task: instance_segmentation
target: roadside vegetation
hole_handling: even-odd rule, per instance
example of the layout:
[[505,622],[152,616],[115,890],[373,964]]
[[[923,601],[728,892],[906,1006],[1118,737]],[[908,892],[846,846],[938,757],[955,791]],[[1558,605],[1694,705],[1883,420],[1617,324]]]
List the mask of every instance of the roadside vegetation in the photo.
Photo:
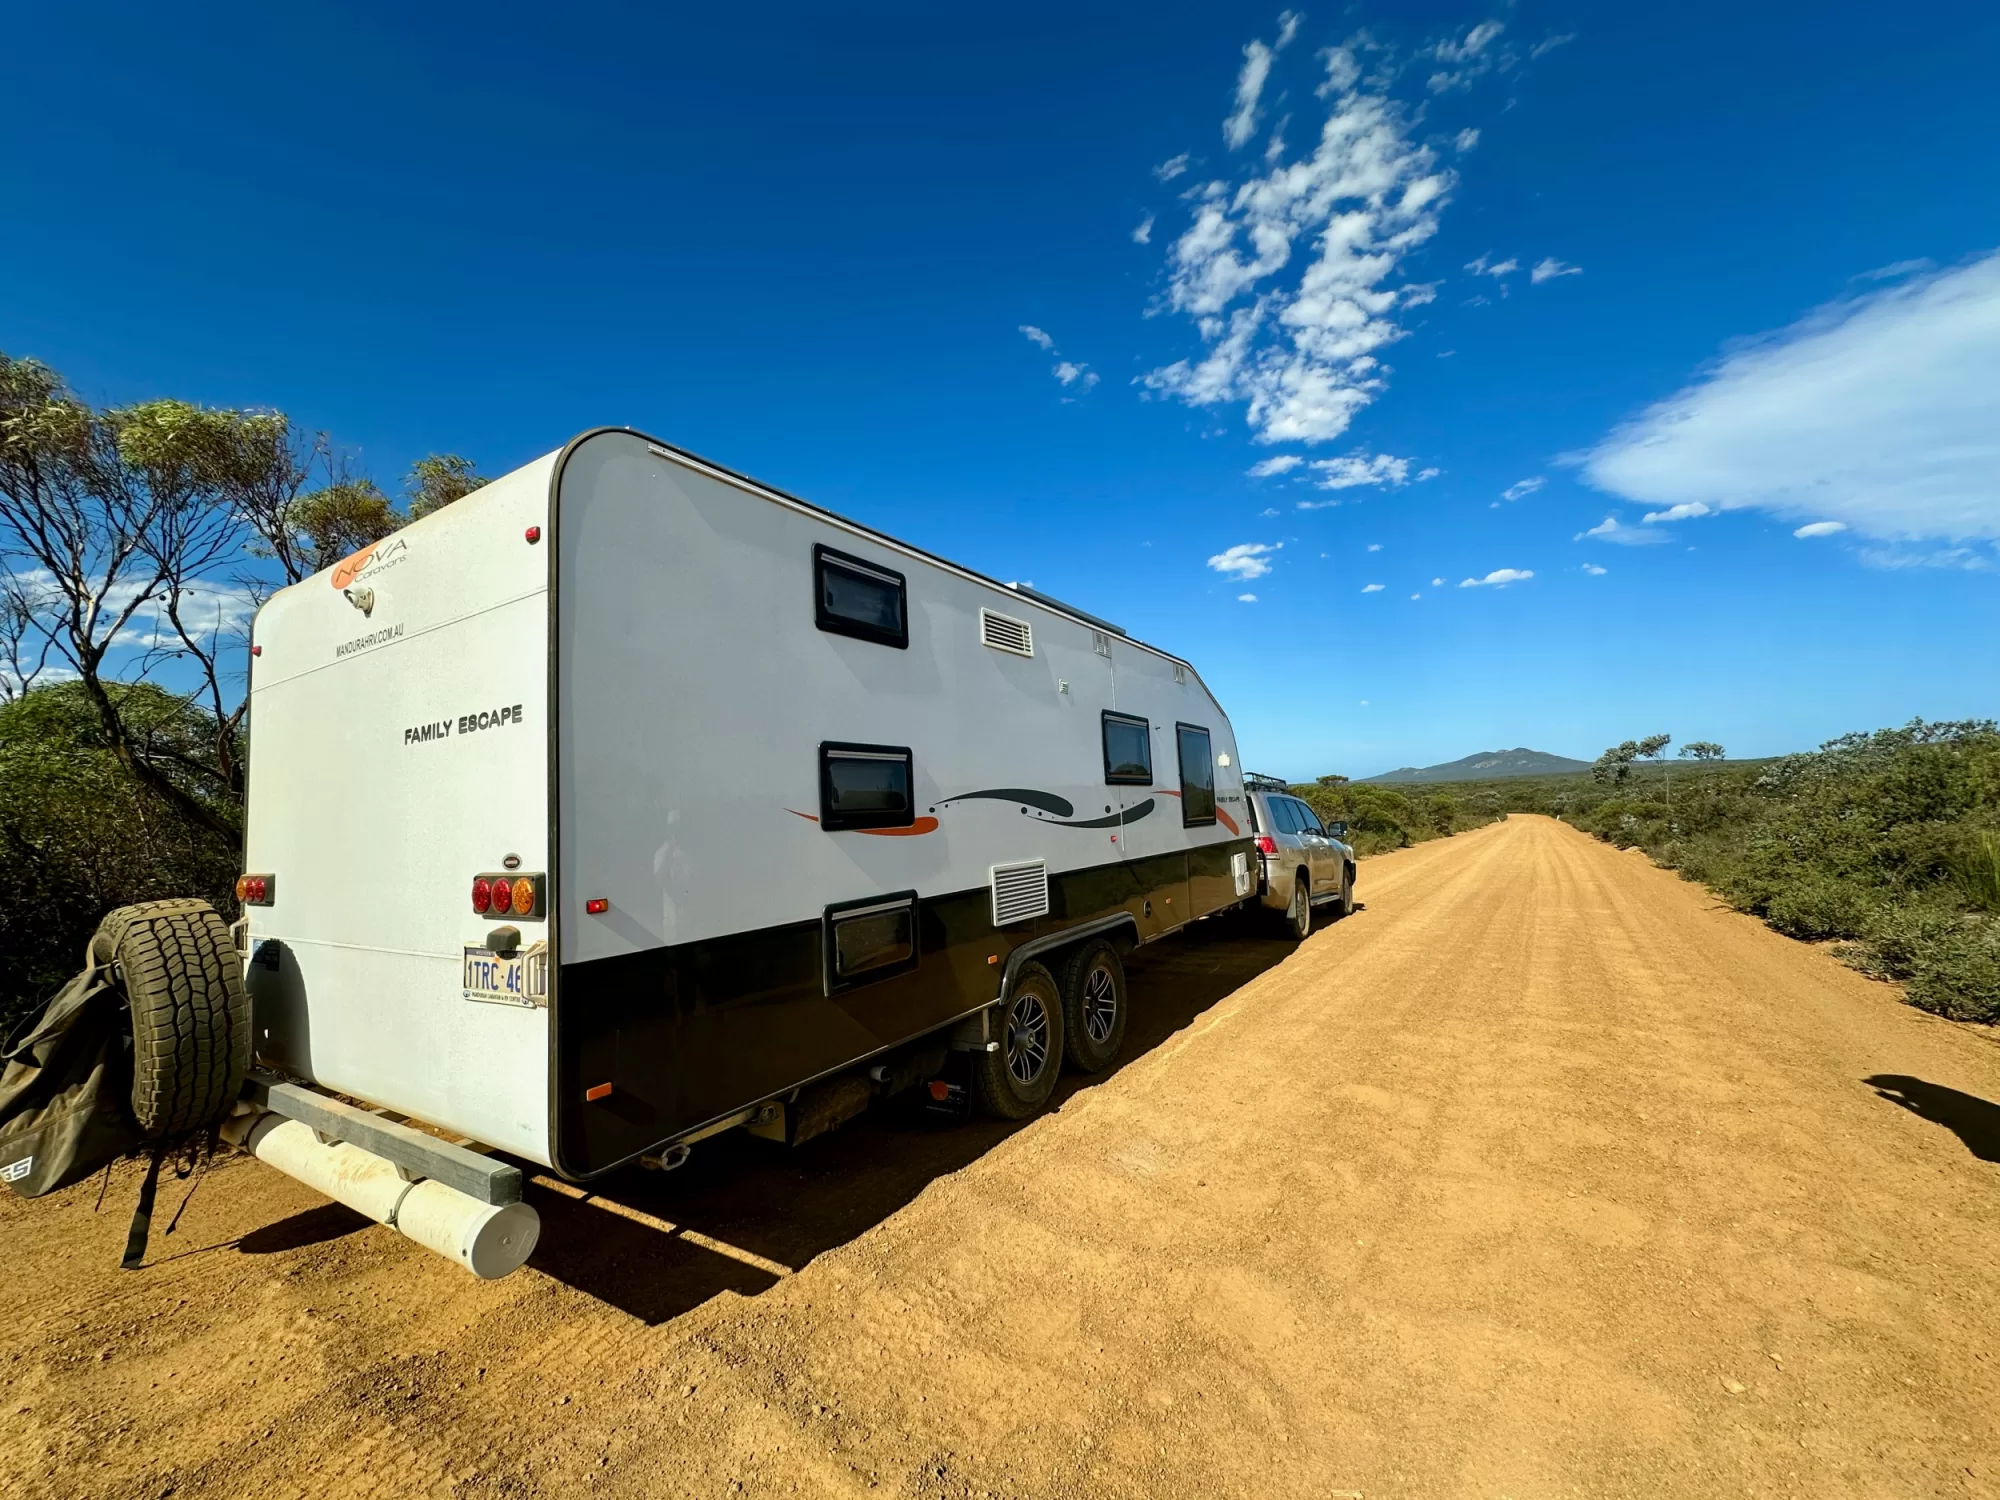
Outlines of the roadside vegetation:
[[166,896],[201,895],[230,916],[244,793],[247,626],[260,601],[483,484],[464,457],[436,454],[413,465],[400,505],[342,455],[325,433],[303,432],[281,412],[221,410],[169,399],[101,409],[80,398],[48,366],[0,353],[0,1029],[40,1006],[82,963],[87,938],[112,907]]
[[1349,829],[1349,842],[1359,855],[1376,854],[1477,827],[1505,816],[1505,810],[1472,805],[1454,786],[1443,785],[1414,790],[1354,783],[1342,776],[1326,776],[1313,783],[1292,786],[1291,791],[1312,806],[1323,821],[1345,821]]
[[2000,1023],[2000,731],[1992,721],[1915,722],[1902,727],[1842,736],[1811,752],[1765,761],[1725,761],[1719,744],[1695,742],[1669,761],[1666,735],[1631,741],[1606,751],[1589,774],[1441,784],[1423,800],[1449,799],[1455,827],[1471,827],[1515,811],[1555,815],[1621,848],[1636,848],[1791,937],[1836,943],[1838,955],[1861,971],[1902,983],[1912,1004],[1953,1019]]

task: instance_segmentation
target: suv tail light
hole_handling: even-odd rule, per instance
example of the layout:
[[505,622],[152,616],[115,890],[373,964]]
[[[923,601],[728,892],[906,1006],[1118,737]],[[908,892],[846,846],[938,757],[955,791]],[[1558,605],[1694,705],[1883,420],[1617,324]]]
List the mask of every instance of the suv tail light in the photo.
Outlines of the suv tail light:
[[245,874],[239,876],[235,883],[235,895],[241,905],[270,906],[275,900],[275,876],[268,874]]
[[1267,834],[1261,834],[1256,837],[1255,843],[1258,850],[1262,855],[1274,855],[1278,852],[1274,837]]
[[472,884],[471,900],[474,912],[479,915],[508,915],[518,919],[541,920],[546,918],[545,876],[539,873],[525,874],[490,872],[477,875]]

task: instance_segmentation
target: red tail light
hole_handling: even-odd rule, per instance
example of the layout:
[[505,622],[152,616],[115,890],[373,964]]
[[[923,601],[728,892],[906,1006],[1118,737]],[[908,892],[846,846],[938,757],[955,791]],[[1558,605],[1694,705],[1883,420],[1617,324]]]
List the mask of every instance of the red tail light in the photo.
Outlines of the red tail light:
[[240,904],[266,906],[271,905],[274,899],[275,877],[271,875],[260,875],[246,874],[238,877],[235,886],[235,894]]
[[541,873],[523,874],[484,872],[475,877],[472,886],[472,905],[475,913],[484,916],[490,914],[511,915],[518,919],[541,920],[546,918],[545,876]]
[[471,892],[472,907],[476,914],[484,915],[491,909],[493,892],[492,883],[484,876],[474,879]]
[[492,911],[499,914],[507,914],[512,908],[512,882],[503,878],[492,882],[489,887]]
[[1255,842],[1259,852],[1264,855],[1274,855],[1278,852],[1274,837],[1268,835],[1258,835]]

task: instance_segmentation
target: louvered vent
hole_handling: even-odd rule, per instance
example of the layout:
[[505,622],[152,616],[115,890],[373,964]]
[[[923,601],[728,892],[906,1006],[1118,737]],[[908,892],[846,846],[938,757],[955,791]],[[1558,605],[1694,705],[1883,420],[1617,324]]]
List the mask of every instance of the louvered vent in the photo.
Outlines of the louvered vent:
[[980,628],[982,642],[989,647],[1028,657],[1034,656],[1032,628],[1028,622],[983,608],[980,612]]
[[1176,683],[1184,684],[1187,680],[1186,668],[1180,663],[1174,664],[1174,679]]
[[1108,659],[1111,655],[1111,641],[1108,633],[1093,630],[1092,634],[1093,648],[1096,653]]
[[1001,927],[1047,914],[1050,909],[1045,861],[1035,860],[991,867],[994,926]]

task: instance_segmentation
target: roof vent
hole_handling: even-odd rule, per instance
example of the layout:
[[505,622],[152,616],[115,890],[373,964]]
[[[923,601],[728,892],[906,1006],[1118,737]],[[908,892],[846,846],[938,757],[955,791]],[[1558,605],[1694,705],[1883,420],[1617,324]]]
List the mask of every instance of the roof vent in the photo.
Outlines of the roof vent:
[[992,648],[1027,657],[1034,656],[1032,628],[1029,623],[982,607],[980,611],[980,632],[982,643]]
[[993,922],[997,928],[1048,914],[1050,908],[1045,860],[1035,860],[992,866],[991,871]]
[[1096,653],[1108,659],[1111,655],[1111,640],[1109,635],[1101,631],[1093,630],[1092,635],[1093,648]]
[[1174,666],[1174,679],[1176,683],[1183,684],[1187,682],[1187,669],[1183,664],[1176,662]]

